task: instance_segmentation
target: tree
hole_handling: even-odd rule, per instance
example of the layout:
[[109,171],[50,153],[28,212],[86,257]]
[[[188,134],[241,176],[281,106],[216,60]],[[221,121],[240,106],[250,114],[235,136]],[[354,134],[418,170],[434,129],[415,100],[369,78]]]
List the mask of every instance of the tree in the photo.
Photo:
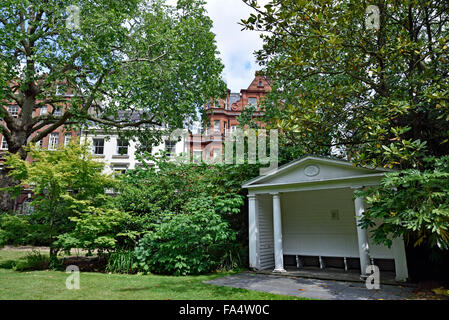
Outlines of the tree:
[[246,232],[244,216],[240,214],[243,205],[244,191],[240,188],[243,182],[258,175],[258,165],[251,165],[246,163],[241,165],[209,165],[205,163],[200,164],[171,161],[165,157],[155,156],[147,159],[153,160],[156,165],[148,168],[141,167],[129,170],[125,174],[120,176],[120,182],[118,186],[119,193],[114,199],[116,209],[132,214],[133,218],[131,223],[136,224],[135,230],[144,231],[152,228],[163,220],[164,215],[181,214],[186,212],[188,204],[197,198],[208,199],[213,203],[214,209],[224,215],[234,229],[239,231],[239,237],[243,238]]
[[[0,130],[7,142],[9,153],[19,153],[23,160],[26,156],[26,145],[30,142],[37,142],[61,126],[80,126],[90,120],[107,130],[114,129],[122,135],[156,143],[160,137],[160,130],[151,130],[157,127],[164,126],[178,128],[190,117],[194,117],[198,109],[206,99],[226,91],[220,76],[223,66],[218,58],[211,21],[206,15],[203,0],[179,0],[176,7],[169,6],[160,0],[132,0],[126,1],[104,0],[4,0],[0,5],[0,107]],[[63,112],[38,115],[36,110],[44,105]],[[2,172],[0,187],[13,184],[7,178],[7,172]],[[18,106],[20,114],[16,117],[7,110],[10,105]],[[4,193],[0,198],[3,209],[11,209]]]
[[10,169],[9,174],[21,184],[13,187],[17,193],[24,187],[30,188],[33,192],[34,196],[32,203],[35,212],[29,217],[28,222],[34,225],[33,232],[39,234],[41,241],[50,246],[50,255],[51,261],[55,261],[59,249],[55,243],[59,235],[73,230],[74,224],[69,217],[75,217],[88,209],[92,211],[91,207],[98,208],[104,206],[106,197],[105,193],[106,189],[114,187],[115,183],[114,179],[102,173],[105,164],[93,159],[89,147],[72,142],[68,147],[57,151],[44,150],[32,145],[26,150],[33,159],[31,163],[21,158],[19,154],[11,154],[6,157],[5,165]]
[[373,232],[373,238],[375,242],[391,246],[393,237],[401,236],[413,243],[415,247],[421,245],[442,250],[447,250],[449,246],[449,156],[438,159],[430,158],[425,159],[428,169],[423,171],[411,169],[386,174],[386,178],[382,180],[380,187],[371,189],[364,192],[359,192],[359,196],[364,196],[369,206],[362,220],[363,226],[368,227],[375,226],[377,220],[382,222]]
[[294,137],[298,143],[313,150],[323,146],[338,147],[358,163],[399,168],[421,167],[425,156],[445,156],[449,148],[449,3],[443,0],[427,1],[422,0],[382,1],[369,2],[354,0],[335,1],[331,0],[317,1],[273,0],[263,7],[259,6],[257,0],[242,0],[257,11],[241,22],[247,30],[263,31],[264,48],[257,52],[258,59],[272,80],[273,90],[266,100],[266,118],[271,126],[280,128]]

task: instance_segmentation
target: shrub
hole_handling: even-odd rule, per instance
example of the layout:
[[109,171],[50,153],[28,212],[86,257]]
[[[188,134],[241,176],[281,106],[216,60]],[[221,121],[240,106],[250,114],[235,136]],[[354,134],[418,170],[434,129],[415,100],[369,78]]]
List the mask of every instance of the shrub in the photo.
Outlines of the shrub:
[[30,234],[30,226],[26,218],[20,216],[8,214],[2,214],[0,217],[0,246],[8,245],[21,245],[28,244],[31,239]]
[[[169,162],[164,159],[155,159],[158,168],[139,168],[129,171],[121,177],[120,193],[115,199],[117,208],[130,214],[135,222],[132,230],[137,230],[142,234],[147,234],[137,247],[139,267],[152,272],[170,274],[195,274],[208,272],[214,269],[235,269],[246,264],[246,255],[241,253],[247,241],[247,218],[244,212],[244,196],[241,189],[242,182],[258,174],[257,167],[248,165],[235,166],[231,165],[213,165]],[[219,238],[224,234],[224,240]]]
[[16,263],[16,261],[14,260],[7,260],[0,262],[0,268],[5,269],[13,269]]
[[117,247],[126,246],[134,247],[134,239],[138,234],[127,230],[126,226],[131,217],[126,213],[115,209],[87,207],[84,212],[80,213],[78,217],[72,217],[69,219],[75,223],[75,227],[73,232],[60,235],[56,244],[60,247],[67,251],[74,248],[79,248],[91,251],[96,250],[100,253],[111,250],[115,250]]
[[108,260],[106,268],[106,272],[119,273],[133,273],[137,272],[137,267],[136,263],[137,263],[136,257],[134,251],[119,251],[115,252],[111,252],[108,256]]
[[179,275],[197,274],[210,272],[220,267],[225,265],[223,258],[228,256],[224,255],[235,247],[235,243],[236,233],[230,229],[229,224],[223,220],[221,216],[210,209],[196,211],[190,214],[189,213],[174,215],[168,218],[155,228],[156,230],[145,235],[136,248],[135,252],[138,262],[138,266],[146,272]]
[[165,215],[185,213],[186,207],[193,198],[199,198],[203,195],[211,195],[214,199],[212,204],[217,206],[216,213],[227,215],[225,219],[230,223],[232,228],[239,233],[240,241],[245,242],[247,230],[246,225],[246,218],[244,214],[242,196],[244,195],[241,186],[243,182],[258,175],[258,166],[245,164],[241,165],[215,165],[184,163],[178,163],[155,158],[157,165],[148,169],[139,167],[134,170],[129,170],[125,175],[121,176],[121,182],[118,186],[120,193],[115,199],[117,208],[133,215],[133,219],[144,221],[143,229],[150,230],[154,228],[154,224],[159,224]]
[[[44,150],[32,144],[25,149],[34,161],[30,162],[22,159],[18,154],[10,154],[5,156],[5,167],[10,169],[9,174],[19,184],[7,189],[18,194],[24,188],[32,188],[33,195],[32,204],[35,208],[34,212],[29,218],[34,234],[39,237],[40,241],[45,241],[50,247],[50,256],[52,261],[57,262],[57,254],[60,248],[55,244],[57,235],[73,231],[75,225],[69,220],[88,206],[97,207],[104,206],[106,197],[105,190],[114,186],[115,180],[111,177],[102,173],[105,164],[97,161],[93,158],[88,145],[81,145],[74,141],[64,148],[56,151]],[[28,241],[25,237],[22,241]]]
[[49,256],[43,255],[39,252],[40,251],[34,250],[30,253],[29,252],[25,258],[26,259],[22,259],[15,261],[13,265],[11,263],[13,269],[16,271],[43,270],[48,269],[50,262]]
[[[393,238],[404,235],[406,239],[412,240],[415,246],[423,245],[441,250],[449,250],[449,155],[439,159],[433,158],[426,159],[428,169],[421,171],[414,169],[405,170],[386,174],[380,185],[365,192],[359,192],[359,196],[364,196],[369,206],[362,220],[364,227],[376,227],[373,233],[374,243],[382,243],[390,247]],[[382,221],[381,225],[375,225],[376,220]]]

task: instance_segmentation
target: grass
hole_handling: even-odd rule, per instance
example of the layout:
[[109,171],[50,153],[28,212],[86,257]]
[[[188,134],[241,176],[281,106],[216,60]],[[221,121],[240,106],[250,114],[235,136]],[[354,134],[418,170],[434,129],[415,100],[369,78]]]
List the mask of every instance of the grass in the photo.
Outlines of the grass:
[[[303,298],[266,293],[242,289],[217,286],[203,283],[203,282],[232,274],[233,273],[224,273],[208,275],[179,277],[152,275],[128,275],[82,272],[80,276],[80,290],[68,290],[65,285],[68,273],[56,271],[42,271],[20,272],[7,269],[0,269],[0,300],[18,299],[23,300],[33,299],[42,300],[55,300],[64,299],[71,300],[96,299],[107,300],[111,299],[136,300],[144,299],[155,300],[213,300],[217,299],[222,300],[303,300]],[[0,250],[0,264],[8,260],[20,259],[26,256],[26,252],[18,251]]]
[[0,250],[0,266],[3,262],[4,263],[9,260],[17,260],[23,258],[25,258],[28,252],[30,252],[31,251],[19,250]]

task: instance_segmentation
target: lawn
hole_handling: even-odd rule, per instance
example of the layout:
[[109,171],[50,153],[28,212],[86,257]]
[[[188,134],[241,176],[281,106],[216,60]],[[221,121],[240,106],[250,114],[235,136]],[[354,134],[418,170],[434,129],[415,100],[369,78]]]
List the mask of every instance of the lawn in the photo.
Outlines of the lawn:
[[[205,281],[232,274],[226,273],[198,276],[190,276],[182,277],[151,275],[128,275],[80,272],[80,290],[68,290],[65,285],[68,274],[58,271],[43,271],[19,272],[7,269],[0,269],[0,299],[70,299],[117,299],[184,300],[213,300],[217,299],[224,300],[289,300],[293,299],[301,300],[301,298],[273,294],[234,288],[216,286],[203,283]],[[0,250],[0,264],[6,260],[19,259],[27,254],[23,251]]]

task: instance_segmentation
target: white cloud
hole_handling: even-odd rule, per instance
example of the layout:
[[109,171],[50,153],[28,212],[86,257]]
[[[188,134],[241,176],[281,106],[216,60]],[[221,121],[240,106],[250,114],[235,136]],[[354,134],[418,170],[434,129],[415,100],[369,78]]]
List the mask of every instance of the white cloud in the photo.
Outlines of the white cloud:
[[225,68],[223,76],[229,88],[234,92],[238,92],[242,89],[246,89],[254,77],[255,71],[260,69],[253,52],[262,48],[262,41],[256,31],[241,31],[242,26],[238,24],[240,20],[248,18],[253,9],[244,4],[242,0],[207,0],[206,8],[210,17],[214,23],[213,31],[216,35],[217,45],[221,55]]
[[[223,77],[232,92],[238,92],[242,89],[246,89],[254,78],[255,71],[261,69],[257,63],[253,52],[262,48],[262,41],[259,36],[259,33],[254,31],[241,31],[242,26],[238,24],[240,20],[248,18],[250,14],[253,10],[240,0],[207,0],[206,9],[214,24],[212,31],[216,34],[217,47],[220,52],[220,56],[225,66]],[[167,0],[167,3],[172,5],[176,4],[177,0]],[[265,4],[269,0],[261,0],[260,3]]]

